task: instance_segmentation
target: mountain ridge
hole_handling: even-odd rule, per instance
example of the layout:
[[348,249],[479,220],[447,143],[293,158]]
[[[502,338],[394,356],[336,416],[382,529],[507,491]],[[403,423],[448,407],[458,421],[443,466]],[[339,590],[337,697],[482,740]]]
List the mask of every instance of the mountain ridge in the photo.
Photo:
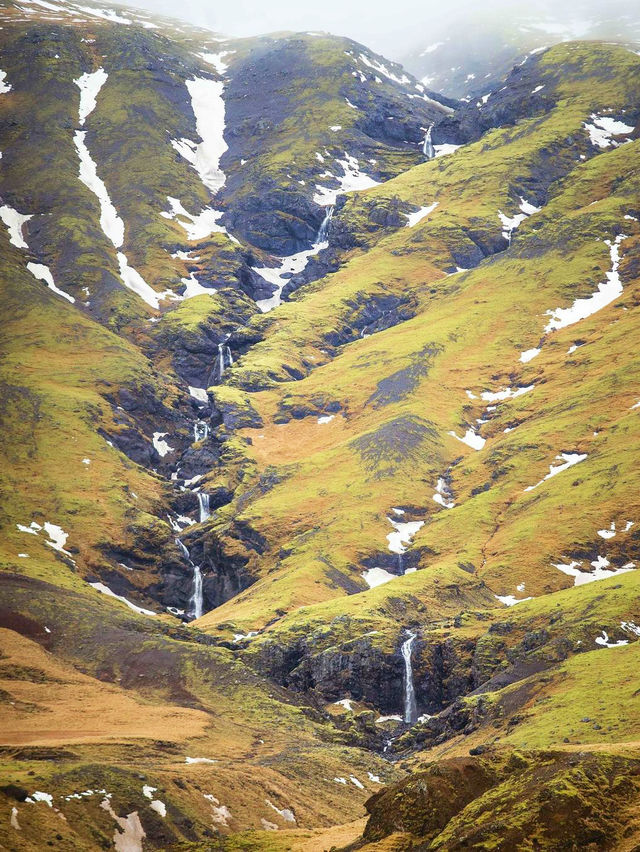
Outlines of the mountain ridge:
[[2,604],[0,610],[3,779],[0,820],[10,848],[216,849],[425,848],[626,848],[636,835],[637,763],[638,512],[636,463],[638,380],[633,348],[640,252],[638,55],[619,46],[574,42],[553,47],[517,66],[482,103],[441,100],[396,65],[347,39],[304,34],[231,41],[146,16],[126,25],[101,8],[65,2],[4,4],[0,37],[0,171],[3,314]]

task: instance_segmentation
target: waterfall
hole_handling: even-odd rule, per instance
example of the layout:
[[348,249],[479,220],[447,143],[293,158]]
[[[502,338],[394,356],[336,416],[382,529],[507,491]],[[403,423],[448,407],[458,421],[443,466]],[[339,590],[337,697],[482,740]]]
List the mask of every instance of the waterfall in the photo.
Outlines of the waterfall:
[[326,212],[317,234],[314,244],[314,246],[318,246],[323,243],[328,242],[328,233],[334,210],[334,206],[332,205],[325,208]]
[[190,561],[190,554],[187,548],[179,538],[175,538],[175,542],[179,547],[184,558]]
[[210,509],[209,494],[202,492],[198,492],[197,494],[199,506],[199,522],[201,523],[207,520],[210,516]]
[[417,718],[417,706],[415,697],[411,658],[412,646],[417,634],[409,632],[408,639],[401,645],[401,652],[404,659],[405,668],[404,689],[404,721],[408,724],[413,724]]
[[218,354],[216,366],[216,369],[218,380],[221,381],[225,372],[226,368],[230,367],[233,363],[233,359],[231,351],[226,342],[227,337],[223,342],[218,344]]
[[208,425],[205,421],[199,420],[195,420],[193,425],[194,435],[194,441],[198,442],[207,439],[209,429]]
[[[183,556],[193,568],[193,589],[192,594],[189,600],[189,612],[195,618],[200,618],[203,614],[203,580],[200,566],[194,565],[190,558],[190,552],[180,539],[176,537],[175,541],[180,549]],[[208,495],[204,495],[207,497],[207,512],[208,510]]]
[[427,159],[431,159],[434,157],[435,153],[434,147],[431,139],[432,131],[434,125],[432,123],[428,128],[425,135],[422,150],[424,155]]
[[404,575],[404,573],[403,558],[401,553],[400,553],[396,556],[398,556],[398,572],[400,576]]
[[193,593],[189,603],[190,603],[190,609],[194,616],[194,618],[200,618],[203,614],[203,581],[200,567],[194,565],[193,572]]

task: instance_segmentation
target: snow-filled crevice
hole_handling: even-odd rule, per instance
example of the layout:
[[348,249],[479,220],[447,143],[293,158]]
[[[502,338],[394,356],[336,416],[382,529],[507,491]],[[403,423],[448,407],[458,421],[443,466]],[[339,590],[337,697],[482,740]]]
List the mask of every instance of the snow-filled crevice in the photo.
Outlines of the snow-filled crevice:
[[[124,241],[125,226],[123,221],[119,216],[110,198],[105,185],[98,175],[96,164],[93,160],[86,144],[87,131],[77,130],[74,135],[74,143],[80,161],[79,176],[80,180],[98,199],[100,206],[100,225],[105,235],[116,249],[119,266],[120,277],[124,286],[134,292],[152,308],[158,309],[160,301],[167,294],[158,294],[129,263],[125,254],[121,251]],[[101,68],[94,72],[84,74],[74,81],[80,90],[79,123],[83,127],[86,120],[96,106],[97,97],[109,75]]]

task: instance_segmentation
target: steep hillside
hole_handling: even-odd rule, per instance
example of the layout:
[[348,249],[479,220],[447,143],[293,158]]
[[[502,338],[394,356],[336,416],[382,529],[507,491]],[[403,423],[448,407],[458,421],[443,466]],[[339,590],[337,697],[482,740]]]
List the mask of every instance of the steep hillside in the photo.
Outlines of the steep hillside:
[[636,349],[640,286],[640,59],[636,50],[591,41],[562,44],[528,58],[476,104],[434,94],[396,64],[347,39],[306,32],[235,40],[141,13],[59,0],[23,0],[0,8],[0,279],[4,301],[0,368],[4,460],[0,470],[1,823],[4,848],[252,850],[526,848],[633,849],[638,831],[638,677],[640,518],[637,448],[640,384]]

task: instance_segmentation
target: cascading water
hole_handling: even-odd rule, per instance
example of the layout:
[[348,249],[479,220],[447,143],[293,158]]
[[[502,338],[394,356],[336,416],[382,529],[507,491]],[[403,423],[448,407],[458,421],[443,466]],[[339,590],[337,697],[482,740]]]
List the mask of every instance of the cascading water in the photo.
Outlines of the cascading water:
[[328,243],[328,233],[334,210],[334,206],[332,205],[326,208],[325,215],[317,234],[314,244],[314,246],[318,246],[324,243]]
[[223,377],[226,369],[233,365],[233,357],[230,349],[226,342],[218,343],[218,355],[216,365],[216,371],[219,382]]
[[428,128],[425,135],[422,150],[424,155],[427,159],[431,159],[435,156],[435,152],[431,137],[432,136],[433,124],[431,124]]
[[189,551],[180,539],[176,537],[175,541],[178,546],[179,547],[184,558],[190,561],[190,555]]
[[201,441],[207,439],[209,429],[208,425],[205,421],[199,420],[195,420],[193,424],[194,436],[194,441],[196,442]]
[[199,522],[202,523],[207,520],[210,516],[210,505],[209,494],[202,492],[198,492],[197,494],[199,506]]
[[193,593],[190,602],[190,610],[195,618],[200,618],[203,614],[203,580],[201,571],[199,566],[194,565],[193,584]]
[[196,618],[203,616],[204,607],[203,596],[203,579],[200,567],[193,564],[190,558],[190,553],[188,549],[180,539],[176,537],[175,541],[184,557],[189,563],[193,570],[193,589],[192,594],[189,600],[189,614]]
[[411,658],[413,642],[416,640],[416,634],[409,632],[407,640],[401,645],[401,651],[404,661],[405,666],[404,689],[404,722],[408,724],[413,724],[417,718],[417,706],[414,688]]

